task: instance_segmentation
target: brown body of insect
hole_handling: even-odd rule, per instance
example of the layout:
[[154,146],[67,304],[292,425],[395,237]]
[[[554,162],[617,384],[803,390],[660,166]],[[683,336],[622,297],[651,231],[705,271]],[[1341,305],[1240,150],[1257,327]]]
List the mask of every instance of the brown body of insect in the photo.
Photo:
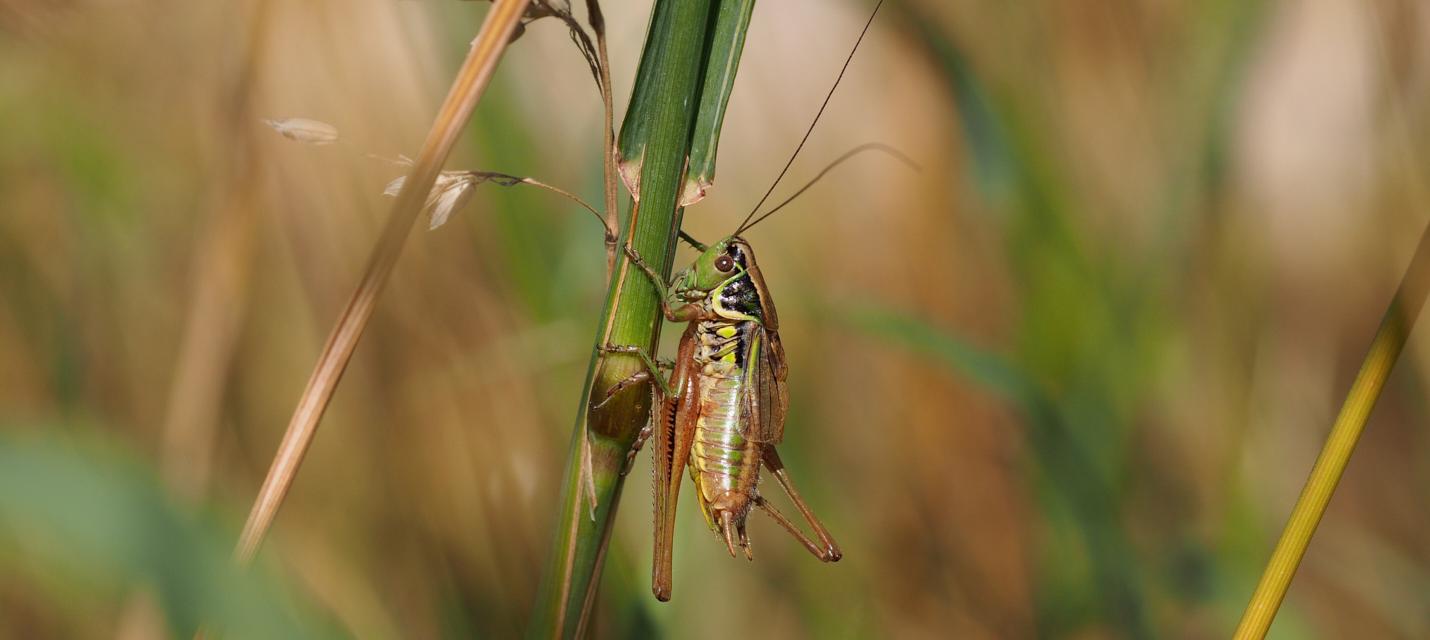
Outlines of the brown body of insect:
[[[639,257],[632,254],[633,261],[662,289],[663,313],[668,320],[687,323],[668,384],[661,381],[648,357],[632,347],[608,346],[607,351],[640,354],[649,367],[607,391],[606,399],[633,384],[651,381],[657,397],[657,410],[637,445],[654,436],[654,542],[653,592],[661,601],[670,599],[676,507],[683,473],[688,465],[699,505],[708,525],[723,538],[732,557],[737,546],[752,558],[745,525],[749,512],[757,507],[767,512],[821,561],[832,562],[842,557],[836,542],[796,492],[774,446],[782,440],[788,401],[786,363],[773,302],[748,242],[733,236],[702,250],[702,255],[667,287]],[[807,536],[758,492],[761,466],[769,470],[815,532],[814,538]]]

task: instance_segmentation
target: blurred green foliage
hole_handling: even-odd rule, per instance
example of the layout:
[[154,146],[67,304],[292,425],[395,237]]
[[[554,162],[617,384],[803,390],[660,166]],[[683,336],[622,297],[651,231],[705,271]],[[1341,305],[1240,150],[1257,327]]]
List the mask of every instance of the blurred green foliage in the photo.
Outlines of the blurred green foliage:
[[229,559],[234,527],[173,503],[143,461],[116,452],[107,444],[37,436],[37,431],[74,431],[63,425],[8,425],[0,438],[0,572],[24,578],[36,595],[59,604],[63,618],[49,619],[39,611],[11,610],[0,625],[0,635],[19,638],[44,633],[46,624],[58,624],[74,637],[95,634],[91,615],[135,587],[153,596],[172,637],[191,637],[202,626],[225,638],[305,638],[338,637],[331,625],[265,571],[243,574],[235,569]]

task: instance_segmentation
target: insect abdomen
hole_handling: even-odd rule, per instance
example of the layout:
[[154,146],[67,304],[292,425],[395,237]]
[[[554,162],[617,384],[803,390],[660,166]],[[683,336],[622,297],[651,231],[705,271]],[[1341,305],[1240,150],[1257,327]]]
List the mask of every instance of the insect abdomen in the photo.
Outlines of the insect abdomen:
[[747,511],[757,476],[759,460],[758,444],[747,437],[742,407],[745,382],[744,369],[735,354],[743,353],[739,329],[735,324],[711,323],[701,327],[700,370],[697,382],[700,406],[690,457],[691,474],[699,490],[702,511],[713,529],[719,520],[719,512],[730,511],[741,521]]

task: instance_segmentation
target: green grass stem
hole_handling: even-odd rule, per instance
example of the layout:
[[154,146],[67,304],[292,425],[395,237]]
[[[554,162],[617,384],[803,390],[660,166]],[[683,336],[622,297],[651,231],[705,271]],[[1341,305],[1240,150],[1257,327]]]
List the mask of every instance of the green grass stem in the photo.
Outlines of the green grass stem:
[[[644,367],[633,354],[605,354],[599,350],[604,344],[635,345],[653,353],[662,321],[658,294],[646,276],[620,252],[592,350],[586,381],[581,394],[563,483],[555,536],[528,630],[530,637],[579,637],[585,635],[614,520],[628,455],[636,436],[651,414],[651,395],[644,385],[628,390],[594,411],[589,401]],[[700,92],[712,6],[709,0],[661,0],[655,7],[631,102],[620,138],[621,168],[636,194],[619,237],[663,273],[668,274],[683,211],[678,204]]]

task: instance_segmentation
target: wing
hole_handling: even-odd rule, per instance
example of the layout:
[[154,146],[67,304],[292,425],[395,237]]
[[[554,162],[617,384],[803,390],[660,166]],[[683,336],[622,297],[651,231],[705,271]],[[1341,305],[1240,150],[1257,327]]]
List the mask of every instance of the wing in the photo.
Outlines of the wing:
[[678,497],[684,469],[689,458],[699,406],[696,387],[695,336],[695,324],[691,323],[682,337],[670,386],[679,397],[664,398],[657,409],[659,422],[655,434],[653,466],[654,551],[653,558],[652,591],[660,601],[669,601],[672,587],[672,552]]
[[750,322],[745,341],[745,383],[742,387],[746,396],[746,409],[750,424],[746,432],[748,437],[756,441],[768,444],[777,444],[782,441],[784,425],[788,406],[788,392],[786,382],[788,370],[782,345],[777,331],[769,330],[756,323]]

